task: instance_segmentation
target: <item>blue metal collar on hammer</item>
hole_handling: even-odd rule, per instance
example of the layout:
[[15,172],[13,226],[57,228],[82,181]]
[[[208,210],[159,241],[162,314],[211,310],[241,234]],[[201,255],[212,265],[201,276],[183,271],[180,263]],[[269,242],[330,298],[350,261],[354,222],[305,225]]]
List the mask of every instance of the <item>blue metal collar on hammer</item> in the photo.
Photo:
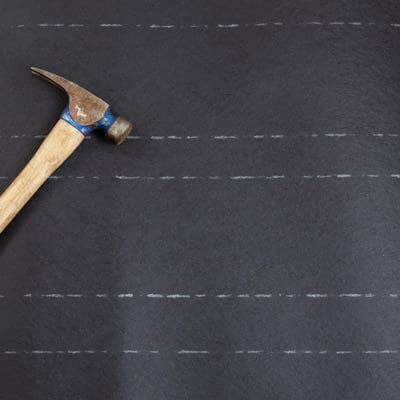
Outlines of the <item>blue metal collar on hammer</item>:
[[69,110],[69,107],[67,106],[62,113],[61,118],[67,122],[83,134],[86,135],[90,134],[93,130],[100,129],[106,131],[113,125],[117,118],[112,112],[110,108],[106,111],[102,119],[96,123],[91,125],[83,125],[78,123],[72,116]]

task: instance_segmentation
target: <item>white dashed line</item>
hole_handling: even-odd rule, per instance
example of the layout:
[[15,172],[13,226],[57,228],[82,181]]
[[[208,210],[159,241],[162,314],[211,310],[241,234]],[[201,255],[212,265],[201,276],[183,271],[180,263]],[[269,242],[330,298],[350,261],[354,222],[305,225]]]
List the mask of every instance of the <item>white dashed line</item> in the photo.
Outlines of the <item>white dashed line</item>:
[[71,350],[6,350],[0,351],[0,354],[6,356],[15,356],[30,355],[34,356],[63,355],[75,356],[90,355],[148,355],[171,354],[191,356],[208,355],[279,355],[290,356],[313,355],[333,355],[337,356],[358,355],[398,355],[400,350],[394,349],[389,349],[377,350],[373,349],[359,350],[303,350],[299,349],[275,350],[267,350],[257,349],[225,351],[199,350],[186,349],[180,350],[157,350],[135,349],[113,350],[101,350],[83,349],[81,350],[73,349]]
[[[114,294],[108,293],[87,294],[81,293],[43,293],[39,294],[27,293],[22,295],[23,298],[36,299],[34,298],[51,299],[88,299],[92,298],[105,299],[138,299],[142,298],[155,299],[169,299],[173,300],[190,299],[272,299],[276,298],[299,299],[371,299],[375,298],[380,299],[399,299],[400,295],[396,293],[339,293],[335,294],[325,293],[248,293],[220,293],[214,294],[196,293],[192,294],[188,293],[172,293],[168,294],[158,293],[148,293],[144,294],[131,292],[119,293]],[[16,298],[16,296],[0,294],[0,299]]]

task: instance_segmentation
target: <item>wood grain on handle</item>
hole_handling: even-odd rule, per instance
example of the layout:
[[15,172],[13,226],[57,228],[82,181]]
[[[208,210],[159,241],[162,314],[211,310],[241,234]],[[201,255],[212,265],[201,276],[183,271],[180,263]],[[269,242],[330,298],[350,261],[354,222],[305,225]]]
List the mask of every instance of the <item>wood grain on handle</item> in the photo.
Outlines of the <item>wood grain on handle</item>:
[[84,139],[84,135],[77,130],[64,120],[60,119],[46,138],[30,161],[18,176],[4,192],[0,197],[0,235],[18,213],[36,192],[54,172],[74,151]]

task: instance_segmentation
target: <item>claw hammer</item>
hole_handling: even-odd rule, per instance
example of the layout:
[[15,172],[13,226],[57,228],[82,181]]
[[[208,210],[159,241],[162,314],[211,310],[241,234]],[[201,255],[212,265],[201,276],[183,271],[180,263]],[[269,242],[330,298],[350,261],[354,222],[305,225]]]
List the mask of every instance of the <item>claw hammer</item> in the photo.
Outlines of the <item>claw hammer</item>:
[[0,235],[18,213],[45,182],[75,150],[89,133],[96,129],[103,130],[107,138],[118,144],[122,143],[132,130],[132,124],[124,118],[113,113],[107,103],[90,92],[71,81],[50,72],[37,68],[31,67],[32,73],[47,80],[65,91],[69,99],[69,103],[62,113],[60,118],[39,148],[33,157],[18,176],[0,196]]

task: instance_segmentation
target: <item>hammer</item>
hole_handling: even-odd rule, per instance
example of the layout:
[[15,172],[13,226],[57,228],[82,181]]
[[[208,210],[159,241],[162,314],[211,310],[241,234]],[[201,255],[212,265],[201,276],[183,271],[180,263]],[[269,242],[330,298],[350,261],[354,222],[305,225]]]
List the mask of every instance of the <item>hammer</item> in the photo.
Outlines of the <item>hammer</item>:
[[73,82],[50,72],[37,68],[31,67],[32,73],[47,80],[65,91],[69,98],[69,103],[62,113],[60,118],[41,145],[33,157],[18,176],[0,196],[0,235],[18,213],[50,176],[54,173],[82,142],[86,136],[94,130],[101,130],[105,132],[106,137],[119,145],[127,138],[133,127],[131,123],[122,117],[112,113],[109,104]]

